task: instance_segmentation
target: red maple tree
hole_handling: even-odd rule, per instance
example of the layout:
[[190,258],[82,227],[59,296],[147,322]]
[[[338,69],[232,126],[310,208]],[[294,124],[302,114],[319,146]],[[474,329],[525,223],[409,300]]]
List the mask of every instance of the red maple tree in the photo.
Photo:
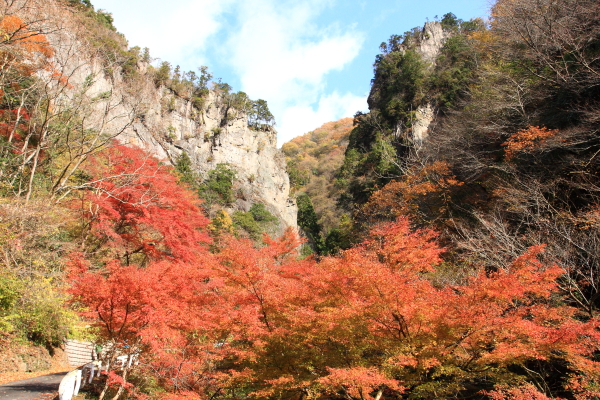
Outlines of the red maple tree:
[[211,241],[205,229],[209,221],[199,208],[199,200],[188,190],[178,185],[171,168],[162,165],[142,149],[115,144],[91,158],[87,172],[89,180],[80,186],[86,189],[78,200],[72,202],[72,206],[79,212],[85,228],[82,237],[83,253],[103,253],[106,258],[119,258],[127,265],[134,263],[142,264],[150,260],[171,259],[190,261]]

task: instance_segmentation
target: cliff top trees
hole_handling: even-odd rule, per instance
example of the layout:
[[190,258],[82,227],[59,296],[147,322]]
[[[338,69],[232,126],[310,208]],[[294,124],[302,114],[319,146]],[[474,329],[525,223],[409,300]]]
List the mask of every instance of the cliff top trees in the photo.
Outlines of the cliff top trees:
[[225,126],[227,122],[246,114],[248,118],[248,126],[256,130],[267,130],[274,125],[274,117],[270,112],[266,101],[262,99],[254,100],[250,99],[247,94],[241,91],[234,93],[231,85],[219,79],[212,81],[213,75],[208,71],[208,67],[204,66],[198,68],[199,75],[193,71],[180,73],[178,65],[174,70],[169,62],[163,61],[155,68],[151,68],[156,87],[165,86],[182,98],[191,100],[193,105],[199,110],[203,110],[210,88],[215,95],[215,101],[219,108],[222,115],[221,127]]
[[272,126],[274,123],[274,117],[269,110],[266,100],[260,99],[252,102],[249,112],[249,126],[253,128],[258,130],[262,130],[266,126]]

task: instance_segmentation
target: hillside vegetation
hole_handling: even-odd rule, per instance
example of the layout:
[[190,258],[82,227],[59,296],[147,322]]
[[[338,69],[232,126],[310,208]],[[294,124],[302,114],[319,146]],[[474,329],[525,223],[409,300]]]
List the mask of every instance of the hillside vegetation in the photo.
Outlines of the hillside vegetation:
[[[419,226],[433,227],[439,231],[449,249],[447,259],[460,263],[478,262],[493,270],[501,270],[531,245],[547,245],[545,256],[568,271],[562,284],[571,294],[571,302],[586,306],[593,315],[598,297],[593,281],[599,261],[596,211],[600,205],[598,195],[598,80],[600,76],[597,3],[588,1],[562,1],[540,2],[521,1],[498,1],[492,9],[492,19],[488,25],[479,20],[464,22],[448,13],[440,23],[450,35],[433,65],[427,64],[413,49],[420,39],[418,30],[393,37],[381,47],[385,52],[377,58],[368,114],[357,114],[343,166],[338,175],[338,183],[346,189],[339,200],[365,229],[376,222],[407,215]],[[425,104],[434,105],[438,116],[425,143],[416,142],[411,135],[412,111]]]
[[[62,72],[60,48],[50,45],[51,28],[39,20],[39,7],[49,5],[66,14],[64,31],[85,24],[94,35],[88,45],[105,58],[105,73],[130,90],[149,79],[159,86],[177,83],[175,72],[166,79],[142,62],[128,67],[125,43],[110,47],[110,37],[120,41],[108,14],[95,11],[88,1],[40,2],[22,0],[0,13],[0,152],[0,342],[30,342],[53,349],[67,336],[90,339],[103,347],[102,356],[112,367],[87,388],[89,399],[274,399],[305,400],[480,399],[501,400],[594,399],[600,397],[600,321],[598,314],[598,96],[600,73],[600,4],[583,0],[499,0],[489,21],[461,21],[449,13],[440,22],[448,37],[435,64],[422,60],[416,49],[423,33],[417,29],[389,40],[376,60],[369,114],[356,114],[343,161],[341,152],[350,121],[329,124],[286,146],[296,190],[307,198],[304,228],[311,236],[320,257],[300,257],[297,234],[289,229],[278,240],[259,233],[272,218],[263,206],[254,204],[245,215],[209,214],[212,205],[231,202],[233,170],[221,164],[200,182],[183,154],[171,169],[146,150],[120,141],[122,128],[104,123],[102,108],[115,93],[87,96],[90,82],[75,86]],[[439,114],[426,139],[414,137],[418,108],[428,104]],[[330,203],[335,197],[353,220],[340,220],[337,248],[325,247],[340,214]],[[114,361],[121,354],[137,359],[119,368]],[[235,234],[235,222],[245,227],[248,238]],[[268,114],[259,114],[254,123],[268,126]],[[226,103],[227,115],[246,112]],[[204,97],[189,84],[185,95]],[[310,197],[325,218],[319,222]],[[214,89],[222,98],[226,90],[217,83]],[[94,47],[97,39],[109,47]]]
[[338,121],[326,123],[319,128],[302,136],[293,139],[282,146],[282,150],[286,156],[288,172],[293,191],[296,195],[298,206],[298,223],[309,240],[309,244],[319,253],[335,253],[340,247],[340,243],[347,243],[348,221],[348,216],[337,206],[336,201],[339,196],[340,190],[335,184],[335,179],[337,172],[343,163],[344,156],[353,122],[351,118],[346,118]]

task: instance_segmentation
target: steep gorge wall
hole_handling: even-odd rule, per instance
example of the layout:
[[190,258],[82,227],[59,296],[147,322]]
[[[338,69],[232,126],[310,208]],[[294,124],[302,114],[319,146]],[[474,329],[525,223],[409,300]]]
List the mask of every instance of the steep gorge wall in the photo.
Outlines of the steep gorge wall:
[[114,137],[121,142],[147,148],[160,159],[173,164],[184,150],[188,154],[198,175],[203,178],[220,163],[227,163],[237,171],[234,186],[236,198],[233,210],[248,211],[252,204],[260,202],[281,221],[279,232],[286,227],[296,228],[296,202],[289,196],[290,186],[283,154],[276,146],[276,132],[270,127],[255,131],[249,127],[247,114],[231,109],[226,110],[221,97],[215,90],[209,93],[201,109],[196,108],[189,99],[165,87],[156,88],[146,64],[139,61],[136,66],[137,72],[134,78],[124,78],[119,65],[111,63],[111,53],[120,50],[103,47],[94,42],[93,34],[73,9],[57,1],[28,0],[22,2],[21,12],[38,21],[43,21],[49,41],[56,50],[54,61],[56,68],[68,80],[69,88],[57,96],[58,101],[69,106],[85,116],[82,122],[88,128],[107,137]]
[[[447,40],[450,36],[449,32],[445,31],[440,22],[434,21],[425,23],[421,36],[420,41],[416,47],[416,52],[419,53],[429,68],[433,68],[442,48]],[[416,111],[415,121],[413,123],[411,131],[412,139],[417,146],[422,145],[429,135],[428,132],[431,125],[434,121],[436,111],[435,106],[430,102],[419,106]]]
[[[437,59],[445,43],[453,34],[449,31],[444,29],[441,23],[437,21],[433,21],[425,23],[422,29],[414,39],[414,42],[410,43],[410,49],[420,56],[426,70],[431,71],[435,68]],[[429,130],[431,125],[434,121],[437,110],[434,104],[430,101],[425,101],[415,109],[414,116],[409,127],[405,127],[405,121],[398,121],[394,129],[394,133],[397,138],[406,135],[413,143],[418,148],[423,145],[429,135]],[[380,83],[375,80],[368,101],[370,110],[377,108],[373,99],[374,93],[380,89],[378,85],[386,83]],[[402,54],[409,49],[407,45],[401,44],[398,49]]]

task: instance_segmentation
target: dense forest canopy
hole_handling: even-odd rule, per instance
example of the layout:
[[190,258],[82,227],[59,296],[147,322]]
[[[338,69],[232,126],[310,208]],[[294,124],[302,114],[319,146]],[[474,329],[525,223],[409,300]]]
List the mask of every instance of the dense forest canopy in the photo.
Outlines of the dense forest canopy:
[[[90,82],[75,88],[64,73],[45,25],[20,8],[4,8],[0,18],[0,172],[0,343],[27,341],[52,348],[66,337],[84,338],[104,345],[104,359],[134,355],[138,362],[105,371],[90,390],[90,396],[101,399],[418,399],[593,399],[600,396],[599,239],[598,84],[600,80],[600,4],[590,0],[498,0],[488,21],[463,21],[450,13],[434,24],[444,32],[444,44],[432,62],[418,50],[427,32],[418,29],[390,38],[375,61],[369,113],[356,115],[353,120],[324,126],[284,148],[303,214],[299,216],[317,256],[301,256],[298,236],[289,229],[279,240],[260,234],[273,218],[260,203],[247,212],[230,216],[221,210],[210,216],[211,206],[230,203],[234,171],[220,163],[203,182],[197,179],[184,152],[171,169],[147,151],[118,141],[121,130],[102,123],[97,104],[122,104],[113,92],[89,97]],[[107,13],[95,11],[88,1],[58,2],[94,34],[88,40],[102,59],[106,75],[120,74],[132,89],[143,79],[187,97],[200,110],[206,97],[207,69],[196,75],[171,70],[167,63],[142,72],[141,50],[125,48]],[[220,81],[212,88],[226,114],[248,113],[254,129],[267,129],[272,120],[264,102],[252,102]],[[425,137],[415,138],[419,108],[435,110],[436,118]],[[339,161],[321,156],[336,153]],[[318,191],[332,191],[317,200]]]

